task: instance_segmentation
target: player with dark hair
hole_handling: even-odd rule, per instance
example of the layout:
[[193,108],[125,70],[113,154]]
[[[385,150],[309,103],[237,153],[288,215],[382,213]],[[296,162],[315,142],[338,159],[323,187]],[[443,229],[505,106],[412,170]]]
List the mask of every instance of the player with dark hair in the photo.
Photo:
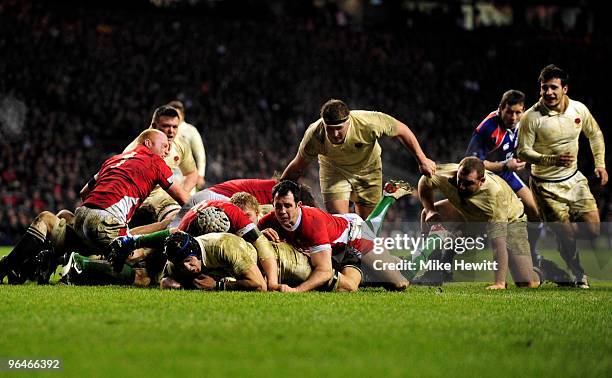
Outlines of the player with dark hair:
[[381,198],[383,181],[382,176],[381,148],[377,140],[384,136],[394,137],[403,143],[416,158],[423,174],[430,175],[435,172],[435,163],[426,156],[410,128],[403,123],[384,113],[370,111],[352,110],[341,100],[331,99],[321,107],[320,119],[310,125],[305,133],[295,157],[284,170],[281,179],[296,180],[302,176],[309,163],[318,157],[320,169],[319,174],[321,189],[326,208],[331,213],[345,214],[349,212],[349,201],[355,202],[355,212],[364,219],[368,216]]
[[[253,267],[257,267],[257,256],[252,246],[234,235],[214,233],[194,237],[181,232],[169,236],[165,244],[165,254],[168,259],[160,285],[162,289],[184,289],[195,288],[205,290],[249,290],[256,286],[262,287],[266,284],[261,282]],[[278,272],[276,279],[279,283],[290,285],[298,285],[309,277],[312,271],[308,257],[287,243],[272,243]],[[319,289],[323,291],[350,291],[350,287],[344,287],[338,273],[334,272],[331,279]]]
[[[171,235],[165,240],[164,249],[164,254],[170,263],[166,265],[164,276],[160,284],[160,288],[194,288],[206,290],[246,290],[267,291],[266,282],[257,266],[257,254],[254,248],[242,239],[234,235],[225,233],[212,233],[194,237],[184,232],[180,231]],[[216,280],[208,274],[212,271],[217,271],[222,277]]]
[[[177,137],[179,131],[180,121],[180,113],[174,108],[168,105],[164,105],[157,108],[153,114],[150,129],[155,129],[161,131],[167,136],[169,145],[169,150],[164,160],[172,172],[180,171],[183,175],[174,175],[174,181],[183,188],[185,192],[190,193],[196,184],[197,178],[196,164],[195,164],[189,144],[182,138]],[[159,187],[156,187],[142,205],[142,208],[138,211],[151,211],[153,220],[159,222],[165,220],[170,221],[178,211],[183,203],[179,204]],[[134,141],[125,148],[124,152],[131,150],[135,147],[136,141]]]
[[[515,282],[519,286],[538,287],[539,282],[531,261],[527,239],[527,233],[523,205],[508,184],[499,176],[485,170],[483,162],[476,157],[466,157],[458,164],[449,164],[439,165],[437,173],[429,177],[422,176],[417,187],[423,208],[423,220],[429,224],[444,222],[487,222],[487,234],[491,243],[498,266],[495,272],[495,283],[488,289],[504,289],[507,272],[509,267]],[[434,203],[434,193],[437,188],[447,199]]]
[[280,287],[276,281],[277,274],[273,251],[269,241],[257,228],[259,203],[256,198],[245,192],[234,193],[229,201],[203,201],[194,206],[185,214],[176,228],[171,227],[165,230],[145,235],[123,236],[115,239],[111,245],[111,259],[118,271],[133,250],[140,248],[161,248],[163,241],[175,231],[183,231],[195,236],[218,232],[227,232],[237,235],[254,246],[261,265],[268,279],[269,290],[276,290]]
[[538,255],[536,251],[536,246],[541,230],[541,220],[535,200],[530,190],[517,173],[525,168],[526,162],[517,159],[516,151],[519,130],[518,125],[524,111],[525,96],[523,92],[516,90],[507,90],[502,96],[498,109],[492,112],[478,125],[473,134],[466,152],[466,156],[476,156],[483,161],[485,169],[494,172],[504,179],[522,201],[528,221],[528,232],[531,256],[534,266],[542,272],[543,278],[558,282],[565,281],[570,277],[553,262]]
[[[195,193],[176,215],[170,224],[171,227],[176,227],[187,212],[194,206],[203,201],[210,200],[219,200],[228,201],[235,193],[244,192],[249,194],[256,198],[260,206],[259,213],[272,211],[268,208],[272,203],[272,189],[279,181],[275,179],[234,179],[219,183]],[[311,188],[304,184],[300,184],[301,192],[302,196],[301,201],[309,206],[316,206],[313,194]]]
[[178,111],[180,119],[180,125],[179,123],[177,138],[181,138],[185,139],[190,148],[197,170],[198,177],[195,188],[199,189],[204,188],[205,182],[206,154],[201,134],[196,127],[185,120],[185,108],[183,103],[178,100],[174,100],[166,104],[174,108]]
[[[259,227],[268,238],[275,242],[284,241],[309,253],[313,268],[311,276],[295,288],[285,285],[281,285],[281,291],[308,291],[316,289],[327,282],[331,277],[334,268],[341,274],[340,281],[352,291],[357,290],[362,280],[362,267],[368,268],[372,266],[375,259],[393,259],[387,254],[383,255],[371,253],[374,239],[377,235],[387,210],[396,200],[413,191],[406,183],[398,182],[385,184],[385,195],[365,222],[355,213],[332,215],[322,210],[302,205],[300,201],[300,189],[297,183],[286,180],[278,183],[273,189],[274,213],[270,213],[259,220]],[[371,270],[372,281],[383,282],[386,287],[396,290],[403,290],[410,284],[398,271],[379,271]]]
[[[600,219],[596,202],[589,188],[588,180],[578,169],[577,162],[579,143],[579,138],[581,131],[588,138],[594,159],[595,173],[600,185],[606,185],[608,178],[605,162],[605,147],[604,138],[597,122],[585,105],[567,96],[569,76],[563,69],[551,64],[542,69],[539,76],[540,100],[526,112],[520,124],[521,131],[519,135],[518,153],[520,158],[532,164],[530,185],[544,220],[553,227],[560,245],[560,254],[573,274],[575,287],[589,288],[588,278],[581,265],[576,245],[576,237],[580,236],[588,238],[597,237],[600,233]],[[584,227],[578,227],[576,221],[580,222]]]

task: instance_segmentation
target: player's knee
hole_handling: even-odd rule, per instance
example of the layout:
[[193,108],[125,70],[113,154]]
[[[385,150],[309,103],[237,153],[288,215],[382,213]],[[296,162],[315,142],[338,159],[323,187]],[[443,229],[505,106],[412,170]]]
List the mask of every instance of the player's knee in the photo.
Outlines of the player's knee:
[[600,236],[601,232],[600,225],[600,223],[584,223],[585,230],[588,237],[596,238]]
[[337,291],[340,292],[355,292],[359,289],[359,284],[353,280],[347,278],[342,280],[338,283]]

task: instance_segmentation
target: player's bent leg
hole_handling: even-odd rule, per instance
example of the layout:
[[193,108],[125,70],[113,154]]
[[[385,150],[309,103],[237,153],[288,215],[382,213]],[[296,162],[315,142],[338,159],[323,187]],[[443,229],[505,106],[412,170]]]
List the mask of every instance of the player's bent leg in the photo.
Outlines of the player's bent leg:
[[402,275],[400,270],[384,269],[377,269],[374,267],[381,267],[396,266],[403,261],[399,257],[391,255],[388,251],[384,251],[379,254],[377,254],[370,252],[362,256],[362,267],[366,273],[367,277],[369,277],[368,282],[371,286],[380,286],[392,291],[403,291],[410,285],[409,281]]
[[374,210],[375,206],[366,205],[362,204],[357,204],[356,202],[355,207],[355,211],[362,219],[366,219],[372,212]]
[[345,214],[349,212],[349,201],[347,200],[330,200],[325,202],[325,206],[327,211],[332,214]]

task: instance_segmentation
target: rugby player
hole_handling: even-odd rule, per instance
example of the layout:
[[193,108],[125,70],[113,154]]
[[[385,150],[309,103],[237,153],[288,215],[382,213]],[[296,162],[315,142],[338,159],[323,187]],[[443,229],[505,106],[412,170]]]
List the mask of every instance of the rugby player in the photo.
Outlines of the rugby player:
[[[350,291],[357,290],[362,280],[362,267],[371,267],[376,259],[385,260],[393,260],[388,254],[371,254],[374,239],[377,235],[387,210],[395,200],[413,191],[404,183],[387,184],[385,196],[365,222],[356,213],[332,215],[322,210],[302,205],[300,201],[300,188],[295,182],[287,180],[278,183],[272,191],[274,202],[274,212],[266,215],[260,220],[258,226],[267,237],[276,242],[285,241],[297,248],[309,253],[313,269],[309,278],[296,287],[281,284],[281,291],[308,291],[316,289],[328,282],[334,269],[342,273],[346,285],[351,287]],[[374,281],[383,282],[386,287],[396,290],[404,290],[410,283],[397,271],[377,271],[370,269]]]
[[[576,237],[594,238],[600,235],[600,219],[596,202],[589,188],[588,180],[578,169],[577,162],[579,143],[579,138],[581,131],[588,138],[594,159],[594,173],[599,180],[598,185],[606,185],[608,178],[605,163],[605,147],[604,138],[597,122],[585,105],[567,96],[569,76],[563,69],[551,64],[542,69],[539,76],[540,98],[538,102],[527,110],[521,121],[518,148],[519,157],[532,165],[530,185],[544,220],[554,228],[559,243],[561,255],[574,276],[574,285],[579,288],[589,288],[588,278],[581,265],[576,245]],[[579,228],[576,222],[581,222],[583,226]]]
[[309,126],[305,133],[295,157],[284,170],[281,179],[296,180],[303,175],[304,171],[311,161],[318,157],[320,169],[319,174],[321,189],[327,212],[344,214],[349,212],[349,201],[355,202],[355,211],[363,220],[370,214],[380,199],[382,191],[382,171],[381,148],[377,140],[384,136],[394,137],[403,143],[416,157],[422,174],[430,175],[435,172],[435,163],[426,156],[413,133],[405,124],[386,114],[378,112],[356,110],[350,111],[347,105],[341,100],[331,99],[323,105],[320,112],[321,118]]
[[[150,129],[156,129],[162,131],[167,137],[170,145],[168,153],[164,159],[171,171],[180,170],[184,177],[182,183],[178,180],[175,180],[177,185],[181,185],[185,192],[189,193],[195,187],[198,175],[196,170],[196,166],[189,145],[184,138],[177,138],[180,122],[180,113],[174,108],[168,105],[164,105],[157,108],[153,113]],[[184,203],[179,204],[160,187],[156,187],[142,205],[139,211],[148,210],[152,212],[153,220],[158,222],[166,220],[169,222]],[[123,152],[133,149],[137,141],[132,141]]]
[[[454,222],[487,222],[487,233],[493,249],[498,268],[495,272],[495,283],[488,289],[504,289],[506,285],[506,276],[509,267],[516,286],[538,287],[540,282],[534,271],[530,255],[524,211],[522,203],[504,179],[497,175],[484,169],[484,163],[476,157],[466,157],[458,164],[444,164],[438,166],[438,171],[430,177],[421,177],[418,187],[418,191],[423,207],[424,218],[427,223]],[[437,188],[447,198],[434,203],[434,193]]]

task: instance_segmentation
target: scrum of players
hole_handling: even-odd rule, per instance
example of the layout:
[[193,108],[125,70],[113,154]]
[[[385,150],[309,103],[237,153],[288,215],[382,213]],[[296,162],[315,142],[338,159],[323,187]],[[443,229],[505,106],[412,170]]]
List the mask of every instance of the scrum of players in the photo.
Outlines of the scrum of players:
[[[454,164],[437,164],[424,153],[410,127],[389,115],[375,111],[352,110],[341,100],[330,100],[321,107],[320,118],[307,128],[297,153],[279,177],[268,179],[235,179],[204,188],[205,156],[201,137],[184,119],[184,110],[177,100],[154,110],[151,123],[123,152],[106,160],[80,191],[82,203],[74,212],[65,209],[56,214],[46,211],[38,215],[11,252],[0,260],[0,280],[16,285],[31,280],[44,285],[62,264],[60,283],[79,285],[129,285],[169,289],[233,290],[297,292],[308,291],[357,291],[360,287],[375,286],[402,292],[411,284],[442,284],[452,272],[430,271],[416,278],[397,270],[376,270],[374,262],[400,263],[402,259],[386,251],[373,253],[374,239],[379,236],[387,210],[404,196],[418,195],[424,210],[418,216],[424,237],[443,230],[448,233],[469,232],[470,224],[484,224],[497,267],[490,289],[505,289],[508,271],[517,287],[537,288],[544,281],[581,288],[590,288],[576,248],[576,238],[599,235],[599,213],[585,177],[577,168],[578,140],[581,131],[589,139],[600,186],[607,183],[604,140],[599,126],[585,105],[568,97],[568,74],[552,64],[540,72],[540,99],[525,112],[525,94],[516,90],[505,91],[497,109],[486,116],[474,131],[464,159]],[[398,139],[417,161],[422,176],[416,189],[401,180],[383,183],[381,148],[377,140],[383,137]],[[543,220],[556,234],[560,253],[572,276],[536,252],[536,244]],[[298,182],[307,167],[316,158],[319,164],[320,187],[325,209],[317,208],[310,188]],[[136,225],[133,220],[135,213],[148,214],[149,222]],[[438,260],[453,261],[453,251],[441,251]],[[523,179],[527,162],[531,168],[528,186]],[[434,201],[436,190],[444,199]],[[351,202],[355,211],[349,212]]]

